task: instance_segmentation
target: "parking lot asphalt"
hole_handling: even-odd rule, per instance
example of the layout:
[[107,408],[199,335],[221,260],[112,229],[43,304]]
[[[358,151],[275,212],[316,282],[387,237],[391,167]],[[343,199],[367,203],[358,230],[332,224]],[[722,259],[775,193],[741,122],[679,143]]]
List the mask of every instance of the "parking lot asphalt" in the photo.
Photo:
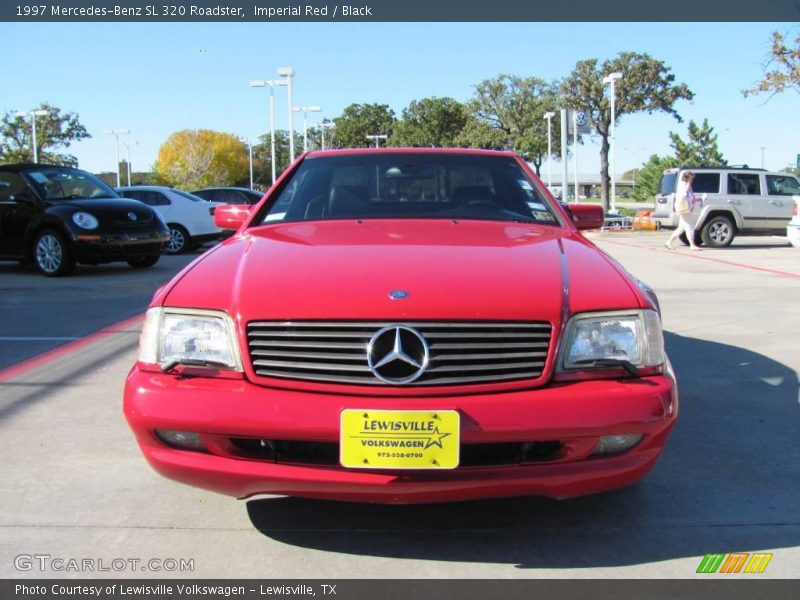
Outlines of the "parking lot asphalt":
[[79,265],[71,276],[62,278],[47,278],[37,274],[32,265],[23,265],[13,262],[0,262],[0,335],[0,369],[78,339],[127,318],[144,312],[154,291],[193,259],[198,254],[185,254],[176,256],[163,256],[155,266],[145,269],[133,269],[123,262],[97,266]]
[[[681,396],[680,419],[660,462],[645,480],[625,490],[561,502],[532,498],[421,506],[375,506],[281,498],[244,502],[173,483],[155,474],[142,459],[120,411],[125,374],[135,360],[136,328],[119,331],[0,384],[0,577],[104,576],[325,578],[708,577],[694,574],[705,553],[770,552],[775,554],[764,575],[732,575],[728,577],[797,577],[800,556],[800,467],[797,333],[800,329],[800,252],[777,238],[742,238],[730,249],[695,252],[663,249],[666,233],[589,233],[590,238],[658,292],[662,303],[667,348],[677,373]],[[193,573],[133,571],[92,573],[17,571],[13,558],[22,554],[46,554],[67,559],[193,559]],[[87,275],[63,281],[76,289],[87,283],[145,291],[146,283],[122,267],[101,277]],[[60,294],[60,287],[30,274],[16,285],[31,285],[31,298],[48,289]],[[83,305],[78,295],[60,308],[59,319],[69,321]],[[20,327],[39,315],[28,311],[9,321]],[[33,331],[50,333],[46,323],[30,323]],[[119,313],[122,318],[138,310],[135,302]],[[125,295],[109,291],[109,303]],[[24,292],[18,290],[17,303],[26,304]]]

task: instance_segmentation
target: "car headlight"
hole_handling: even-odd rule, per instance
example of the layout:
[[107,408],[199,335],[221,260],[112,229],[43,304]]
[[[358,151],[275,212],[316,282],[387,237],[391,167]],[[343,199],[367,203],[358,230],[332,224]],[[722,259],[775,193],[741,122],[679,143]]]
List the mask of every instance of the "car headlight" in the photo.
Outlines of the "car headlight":
[[568,323],[565,332],[565,341],[561,364],[562,369],[577,369],[584,368],[596,361],[624,361],[636,366],[659,366],[665,362],[663,336],[659,314],[654,310],[647,309],[631,311],[619,311],[603,313],[586,313],[573,316]]
[[74,224],[83,229],[92,230],[98,228],[99,224],[98,219],[88,212],[79,211],[72,214],[72,220]]
[[188,309],[178,309],[155,307],[147,311],[139,346],[139,362],[164,366],[172,364],[181,364],[237,370],[241,370],[241,362],[234,334],[235,328],[232,320],[225,312]]

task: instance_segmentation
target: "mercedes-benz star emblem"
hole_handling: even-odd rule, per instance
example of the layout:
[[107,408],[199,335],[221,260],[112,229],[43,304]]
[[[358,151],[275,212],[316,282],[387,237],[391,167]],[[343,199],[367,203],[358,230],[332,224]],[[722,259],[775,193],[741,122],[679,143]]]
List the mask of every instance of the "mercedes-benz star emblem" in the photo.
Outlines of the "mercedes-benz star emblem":
[[127,214],[128,218],[132,221],[136,221],[138,219],[137,215],[133,212],[130,212]]
[[427,368],[429,360],[429,346],[421,334],[413,328],[401,325],[392,325],[383,328],[373,335],[367,347],[367,356],[368,364],[373,374],[382,381],[392,384],[405,384],[413,382],[421,376]]

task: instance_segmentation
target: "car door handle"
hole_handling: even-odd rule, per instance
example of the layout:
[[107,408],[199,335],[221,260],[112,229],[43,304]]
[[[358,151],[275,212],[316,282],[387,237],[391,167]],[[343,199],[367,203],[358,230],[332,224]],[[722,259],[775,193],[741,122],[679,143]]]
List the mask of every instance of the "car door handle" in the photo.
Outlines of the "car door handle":
[[738,205],[740,204],[740,201],[731,199],[727,200],[727,201],[729,204]]
[[773,205],[779,206],[783,204],[781,201],[775,200],[769,200],[769,202],[772,206]]

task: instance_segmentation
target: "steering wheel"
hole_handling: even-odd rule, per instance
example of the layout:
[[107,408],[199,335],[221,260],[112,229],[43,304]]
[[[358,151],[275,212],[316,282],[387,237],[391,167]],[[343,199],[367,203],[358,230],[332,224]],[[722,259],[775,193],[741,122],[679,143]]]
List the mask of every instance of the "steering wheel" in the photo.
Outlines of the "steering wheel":
[[488,200],[479,199],[477,200],[473,200],[466,203],[463,207],[483,207],[500,208],[494,201]]

